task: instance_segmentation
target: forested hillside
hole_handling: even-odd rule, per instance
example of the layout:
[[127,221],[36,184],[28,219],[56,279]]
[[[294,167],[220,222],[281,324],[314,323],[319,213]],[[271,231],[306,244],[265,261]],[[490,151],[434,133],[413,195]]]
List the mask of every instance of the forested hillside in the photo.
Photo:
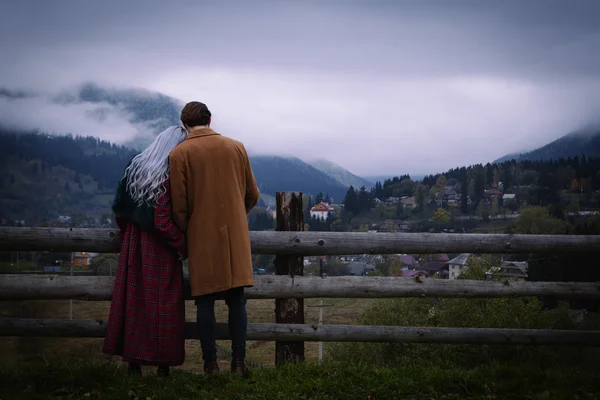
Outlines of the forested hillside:
[[[25,220],[27,225],[57,218],[61,215],[77,216],[78,222],[90,217],[110,216],[110,206],[114,192],[126,164],[137,152],[127,147],[119,146],[91,137],[49,135],[37,133],[18,133],[4,129],[0,134],[0,219]],[[347,189],[333,178],[298,159],[272,156],[251,156],[251,162],[263,198],[259,205],[266,205],[277,191],[301,191],[307,194],[325,193],[340,202]]]
[[336,203],[341,201],[348,187],[341,184],[334,178],[307,164],[299,159],[291,157],[265,156],[251,156],[251,163],[261,192],[273,195],[278,191],[301,191],[307,194],[315,195],[320,192],[327,193]]
[[89,137],[55,136],[39,134],[20,134],[3,131],[0,134],[0,214],[2,219],[40,221],[57,217],[62,214],[67,215],[79,214],[100,216],[109,212],[109,208],[116,185],[128,160],[135,154],[134,150]]
[[588,156],[586,157],[600,157],[600,128],[592,128],[576,132],[564,136],[550,143],[532,151],[520,154],[508,154],[495,162],[500,162],[509,161],[513,159],[521,161],[530,161],[557,160],[561,158]]
[[310,165],[333,178],[345,187],[353,186],[358,187],[364,186],[370,188],[374,183],[362,177],[355,175],[344,168],[334,163],[324,159],[314,159],[312,160],[306,160],[306,163]]

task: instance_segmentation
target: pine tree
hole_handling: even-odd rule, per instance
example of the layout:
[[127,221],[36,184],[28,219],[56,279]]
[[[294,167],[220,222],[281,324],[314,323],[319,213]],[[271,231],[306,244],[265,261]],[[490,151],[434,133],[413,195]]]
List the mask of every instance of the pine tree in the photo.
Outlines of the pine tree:
[[367,191],[365,186],[362,186],[359,191],[358,196],[358,213],[370,210],[372,207],[372,200],[369,192]]
[[316,195],[315,200],[315,204],[318,204],[324,201],[324,196],[322,192],[320,192]]
[[468,183],[466,175],[465,176],[461,184],[461,213],[463,214],[467,214],[468,212]]
[[354,215],[358,214],[359,206],[358,199],[358,195],[354,187],[352,186],[351,185],[347,192],[344,201],[344,206],[346,211],[354,214]]

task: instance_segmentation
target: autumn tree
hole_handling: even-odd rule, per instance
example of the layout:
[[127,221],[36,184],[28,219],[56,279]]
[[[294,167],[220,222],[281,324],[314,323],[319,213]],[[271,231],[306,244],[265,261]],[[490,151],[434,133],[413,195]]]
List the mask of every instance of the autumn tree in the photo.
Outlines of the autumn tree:
[[391,262],[389,266],[389,276],[394,276],[398,277],[401,276],[403,267],[401,262],[396,256]]
[[578,191],[579,189],[579,183],[577,179],[575,178],[573,178],[571,182],[570,189],[573,191]]
[[434,213],[432,217],[432,219],[438,230],[445,224],[447,224],[450,220],[451,214],[449,211],[442,208],[438,208]]
[[434,186],[430,189],[430,197],[441,205],[447,182],[445,175],[441,174],[443,175],[439,175]]

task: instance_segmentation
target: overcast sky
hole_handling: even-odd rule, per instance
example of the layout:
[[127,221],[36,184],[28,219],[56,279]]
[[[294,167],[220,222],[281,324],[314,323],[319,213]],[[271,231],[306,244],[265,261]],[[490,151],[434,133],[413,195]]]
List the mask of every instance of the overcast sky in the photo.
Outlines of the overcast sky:
[[[161,92],[185,101],[198,100],[207,103],[214,115],[213,128],[224,134],[243,141],[252,152],[327,158],[361,175],[443,172],[449,168],[493,160],[507,153],[534,148],[589,124],[600,122],[600,0],[508,0],[284,1],[162,1],[0,0],[0,87],[53,94],[87,81],[114,87],[139,87]],[[19,120],[24,126],[87,133],[122,142],[137,129],[118,116],[102,121],[90,117],[90,105],[50,105],[41,97],[9,101],[0,97],[0,119]]]

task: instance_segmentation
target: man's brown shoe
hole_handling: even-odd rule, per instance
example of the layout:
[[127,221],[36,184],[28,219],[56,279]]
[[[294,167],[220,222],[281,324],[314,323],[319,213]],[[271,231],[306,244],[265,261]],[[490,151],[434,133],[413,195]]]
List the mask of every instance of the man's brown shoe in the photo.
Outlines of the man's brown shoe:
[[204,372],[209,375],[216,374],[220,373],[220,369],[216,360],[212,361],[205,362],[204,367]]
[[231,368],[231,372],[238,375],[243,378],[247,378],[249,376],[249,372],[246,369],[245,365],[244,360],[233,360],[232,363]]

